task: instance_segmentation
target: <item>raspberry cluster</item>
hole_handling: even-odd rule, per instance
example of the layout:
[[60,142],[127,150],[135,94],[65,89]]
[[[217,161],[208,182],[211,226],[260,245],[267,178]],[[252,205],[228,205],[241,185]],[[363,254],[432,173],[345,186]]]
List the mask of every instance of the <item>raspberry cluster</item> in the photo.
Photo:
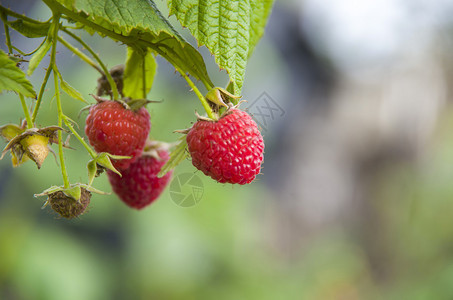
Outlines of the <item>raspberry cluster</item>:
[[[169,159],[168,147],[162,147],[161,143],[146,143],[151,125],[148,112],[143,106],[133,111],[118,101],[101,101],[95,105],[91,107],[86,122],[85,131],[92,146],[99,152],[106,152],[112,155],[128,156],[131,158],[113,160],[113,165],[122,175],[117,174],[111,170],[107,170],[108,178],[113,190],[125,204],[136,209],[142,209],[156,200],[168,184],[173,171],[168,172],[162,177],[157,176]],[[231,107],[217,120],[199,118],[195,124],[187,131],[186,142],[194,166],[208,176],[221,183],[244,184],[251,183],[260,172],[263,160],[264,146],[263,138],[256,123],[248,113],[237,108]]]
[[115,101],[101,101],[90,108],[86,121],[85,131],[90,143],[97,152],[106,152],[113,155],[131,156],[129,159],[120,159],[112,161],[114,167],[120,171],[121,176],[107,169],[108,177],[114,191],[124,203],[133,208],[142,209],[158,198],[170,180],[171,171],[160,178],[156,176],[169,158],[168,150],[163,148],[153,149],[152,153],[157,153],[157,158],[144,151],[151,125],[149,113],[144,106],[135,111],[127,108],[122,103]]

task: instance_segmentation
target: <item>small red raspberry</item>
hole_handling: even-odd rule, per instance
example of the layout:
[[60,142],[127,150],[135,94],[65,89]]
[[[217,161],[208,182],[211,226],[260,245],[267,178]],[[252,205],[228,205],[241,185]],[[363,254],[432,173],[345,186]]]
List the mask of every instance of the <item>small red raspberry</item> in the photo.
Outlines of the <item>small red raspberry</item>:
[[159,158],[157,158],[150,156],[142,156],[135,162],[130,165],[128,169],[121,171],[122,177],[115,173],[109,170],[107,171],[108,177],[114,191],[124,203],[131,207],[139,210],[149,205],[158,198],[165,188],[171,177],[173,171],[170,171],[160,178],[157,175],[166,162],[169,160],[169,154],[167,150],[161,149],[157,151]]
[[231,183],[246,184],[252,182],[260,171],[263,158],[264,144],[262,136],[258,129],[256,124],[249,114],[238,109],[231,109],[217,121],[198,120],[189,131],[187,135],[187,142],[193,165],[204,173],[220,183]]
[[131,159],[113,160],[113,165],[118,169],[125,169],[139,157],[142,152],[151,127],[150,120],[150,116],[146,108],[142,107],[136,111],[127,109],[120,103],[116,101],[102,101],[97,104],[92,106],[86,120],[85,132],[88,137],[90,143],[97,152],[107,152],[114,155],[131,156]]

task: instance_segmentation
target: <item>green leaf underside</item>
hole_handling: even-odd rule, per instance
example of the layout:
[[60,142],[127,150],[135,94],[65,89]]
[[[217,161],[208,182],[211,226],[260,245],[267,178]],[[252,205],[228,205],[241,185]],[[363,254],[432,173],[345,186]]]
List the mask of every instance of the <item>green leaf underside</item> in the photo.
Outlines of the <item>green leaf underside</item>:
[[124,36],[115,38],[131,46],[142,49],[149,47],[182,71],[190,74],[197,79],[202,81],[205,86],[211,88],[213,85],[207,73],[206,67],[202,57],[197,50],[184,40],[173,28],[161,14],[152,1],[146,0],[79,0],[75,1],[65,0],[46,0],[46,2],[56,2],[60,3],[73,12],[77,14],[76,20],[88,26],[104,35],[108,35],[115,39],[114,34],[110,34],[103,32],[91,25],[93,23],[102,27],[110,32]]
[[77,201],[80,200],[81,196],[81,187],[76,185],[75,186],[71,186],[71,187],[64,190],[63,191],[65,195],[70,197]]
[[0,92],[5,90],[12,91],[19,93],[27,97],[36,98],[36,93],[32,85],[28,80],[22,70],[16,66],[16,63],[8,57],[8,56],[4,51],[0,51]]
[[50,23],[34,23],[28,22],[24,20],[19,19],[17,20],[12,22],[8,22],[9,26],[23,35],[30,38],[37,38],[46,36],[50,27]]
[[[56,65],[53,66],[53,71],[57,74],[60,80],[60,85],[62,89],[67,95],[86,104],[89,104],[89,102],[85,100],[79,91],[78,91],[74,88],[68,83],[64,80]],[[67,117],[65,118],[75,123],[74,121]]]
[[266,25],[274,0],[262,0],[256,1],[250,0],[251,8],[251,12],[250,31],[249,48],[249,52],[248,56],[250,57],[255,47],[264,33],[264,29]]
[[89,102],[85,100],[79,91],[78,91],[70,85],[65,81],[63,80],[61,76],[60,77],[60,84],[63,91],[71,97],[82,102],[86,104],[89,104]]
[[186,151],[187,146],[186,137],[187,136],[183,136],[182,138],[181,136],[180,142],[176,147],[170,154],[170,157],[166,164],[162,167],[160,173],[159,171],[158,177],[162,177],[163,176],[169,171],[173,169],[189,156],[188,151]]
[[238,0],[234,1],[228,0],[168,0],[168,4],[170,11],[170,15],[175,15],[182,25],[188,28],[198,41],[199,46],[205,45],[215,56],[216,61],[220,68],[224,68],[229,73],[230,79],[233,83],[233,90],[234,94],[239,95],[243,84],[246,66],[247,61],[256,45],[263,34],[265,25],[272,6],[273,0]]
[[40,47],[31,58],[29,62],[27,73],[30,77],[32,75],[34,71],[51,48],[52,44],[51,39],[48,37],[44,43]]
[[157,65],[153,55],[152,51],[147,51],[144,56],[144,58],[142,54],[130,47],[128,47],[126,64],[125,65],[124,78],[123,76],[124,82],[123,92],[124,96],[134,99],[146,98],[143,94],[143,61],[145,62],[146,90],[146,95],[150,90],[156,73]]

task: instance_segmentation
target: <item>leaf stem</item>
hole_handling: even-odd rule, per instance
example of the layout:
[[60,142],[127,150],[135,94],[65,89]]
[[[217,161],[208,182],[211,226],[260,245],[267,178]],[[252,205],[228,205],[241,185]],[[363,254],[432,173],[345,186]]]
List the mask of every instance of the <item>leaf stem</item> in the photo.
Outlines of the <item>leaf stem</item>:
[[214,114],[206,99],[201,93],[196,86],[189,77],[189,76],[182,71],[178,68],[175,69],[181,74],[198,97],[200,99],[201,103],[207,114],[209,118],[214,119],[214,120],[217,119],[214,115]]
[[39,90],[38,98],[36,100],[36,105],[34,109],[33,110],[33,114],[31,118],[32,122],[34,123],[38,114],[39,107],[41,106],[42,98],[42,97],[44,94],[44,90],[46,89],[47,81],[48,81],[50,76],[50,72],[52,72],[52,63],[49,63],[49,67],[48,65],[46,72],[46,75],[44,75],[44,79]]
[[17,47],[13,46],[11,47],[22,55],[24,56],[28,56],[32,55],[38,51],[45,42],[47,38],[47,36],[36,49],[29,53],[26,53],[17,48]]
[[[63,147],[62,134],[61,130],[59,131],[58,132],[58,142],[59,156],[61,168],[62,175],[64,183],[64,187],[67,188],[69,187],[69,182],[63,154]],[[54,73],[53,71],[54,76],[55,92],[56,99],[58,112],[58,126],[61,127],[62,125],[62,114],[63,114],[62,110],[61,103],[59,88],[58,76],[55,71]]]
[[117,87],[117,86],[111,75],[105,65],[97,54],[93,51],[89,45],[85,43],[82,39],[73,33],[64,28],[62,30],[82,45],[94,58],[99,64],[103,71],[103,73],[106,77],[112,89],[113,99],[118,101],[119,97],[119,93]]
[[7,44],[9,54],[12,54],[13,52],[13,48],[11,42],[9,31],[9,28],[7,24],[7,14],[3,11],[0,12],[0,17],[4,25],[5,36],[6,42],[6,46]]
[[[47,69],[42,83],[40,89],[35,106],[33,110],[32,117],[31,116],[32,123],[34,123],[36,119],[42,100],[45,89],[52,70],[52,66],[50,62],[49,65]],[[40,49],[41,46],[45,43],[47,39],[49,39],[52,33],[48,33],[48,35],[42,42],[39,47],[29,54],[22,54],[25,56],[31,55]]]
[[21,101],[22,106],[25,116],[27,123],[27,128],[29,129],[33,127],[33,123],[31,117],[30,118],[30,113],[26,103],[25,100],[24,96],[20,93],[19,92],[19,97]]
[[101,74],[103,75],[104,73],[102,70],[94,61],[81,51],[62,38],[60,35],[57,40],[81,59],[94,68]]
[[43,23],[39,21],[25,16],[26,15],[22,15],[0,5],[0,11],[5,14],[8,15],[12,16],[18,19],[21,19],[28,22],[36,24],[40,24]]
[[42,100],[45,89],[52,70],[52,62],[50,62],[48,68],[47,68],[45,76],[41,85],[39,93],[37,99],[36,104],[33,111],[32,118],[32,122],[34,123],[36,119]]
[[92,158],[94,158],[98,155],[96,153],[85,141],[78,133],[68,119],[64,116],[63,120],[65,124],[74,135],[79,141],[86,149],[89,153]]
[[[147,54],[147,52],[144,52],[146,53],[142,55],[142,88],[143,96],[142,94],[143,99],[146,99],[147,95],[147,91],[146,84],[147,83],[146,78],[146,60],[145,58]],[[150,52],[148,55],[152,55]]]
[[[52,21],[54,25],[54,31],[52,34],[52,47],[49,68],[48,66],[48,70],[54,68],[53,73],[54,77],[55,93],[58,115],[58,126],[62,127],[63,114],[60,96],[58,75],[56,71],[56,50],[58,38],[58,33],[60,25],[59,22],[60,18],[60,14],[53,12],[54,13]],[[59,157],[62,175],[64,183],[64,188],[69,188],[70,186],[68,176],[64,159],[63,146],[62,136],[62,132],[60,129],[58,132],[58,141]]]

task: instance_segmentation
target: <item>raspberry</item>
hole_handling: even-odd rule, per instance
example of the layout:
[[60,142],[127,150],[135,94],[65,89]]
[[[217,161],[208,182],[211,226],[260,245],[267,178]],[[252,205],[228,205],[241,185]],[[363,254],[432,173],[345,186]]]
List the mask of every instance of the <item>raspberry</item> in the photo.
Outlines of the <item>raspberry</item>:
[[151,126],[149,112],[143,107],[135,111],[127,109],[120,103],[116,101],[102,101],[91,107],[86,122],[85,132],[88,137],[90,143],[97,152],[107,152],[114,155],[132,156],[132,159],[113,160],[113,165],[120,170],[125,169],[141,155]]
[[114,191],[124,203],[131,207],[139,210],[149,205],[160,196],[171,178],[172,171],[170,171],[160,178],[157,175],[160,171],[162,167],[169,159],[169,154],[167,150],[161,150],[163,149],[157,151],[159,158],[157,158],[150,156],[142,156],[135,162],[130,165],[129,168],[122,171],[122,177],[115,173],[109,170],[107,171],[108,177]]
[[193,165],[204,173],[220,183],[231,183],[246,184],[252,182],[260,171],[261,164],[263,160],[264,143],[262,136],[250,115],[245,112],[238,109],[231,109],[217,121],[198,120],[189,131],[187,137],[188,148],[191,155]]

